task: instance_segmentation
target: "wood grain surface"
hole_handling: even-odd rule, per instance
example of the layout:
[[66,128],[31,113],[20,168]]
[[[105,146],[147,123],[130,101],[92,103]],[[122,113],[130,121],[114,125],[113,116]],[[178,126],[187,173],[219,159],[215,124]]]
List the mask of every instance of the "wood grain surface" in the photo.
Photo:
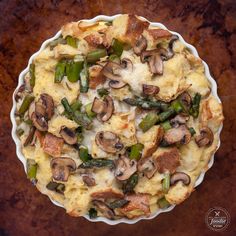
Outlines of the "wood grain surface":
[[[93,236],[107,235],[111,236],[130,235],[140,236],[147,235],[181,236],[218,235],[236,235],[236,119],[236,42],[236,0],[175,0],[96,0],[92,1],[80,0],[70,0],[66,1],[56,0],[0,0],[0,136],[0,236],[39,236],[68,235]],[[54,35],[64,23],[85,18],[91,18],[100,14],[112,15],[118,13],[134,13],[143,16],[152,21],[162,22],[171,30],[179,32],[186,40],[197,48],[201,58],[208,63],[211,73],[218,83],[218,91],[223,103],[225,119],[223,131],[221,136],[222,144],[215,157],[215,163],[205,176],[204,181],[188,199],[169,213],[162,214],[152,220],[140,222],[134,225],[121,224],[116,226],[110,226],[103,223],[91,223],[83,218],[74,218],[67,215],[63,209],[52,204],[48,198],[37,191],[26,178],[22,165],[16,156],[14,144],[11,137],[11,123],[9,117],[12,104],[12,94],[17,84],[19,73],[26,67],[29,58],[40,46],[44,40]],[[215,205],[225,208],[231,216],[231,223],[227,230],[220,233],[216,233],[208,229],[204,221],[206,212]]]

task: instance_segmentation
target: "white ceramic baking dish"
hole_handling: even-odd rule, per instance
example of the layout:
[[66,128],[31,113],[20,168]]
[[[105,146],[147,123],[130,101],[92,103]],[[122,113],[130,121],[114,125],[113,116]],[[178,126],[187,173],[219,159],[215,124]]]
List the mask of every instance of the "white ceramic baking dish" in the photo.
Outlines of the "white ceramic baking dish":
[[[32,62],[35,57],[52,41],[59,37],[62,31],[58,31],[55,36],[43,42],[40,49],[30,57],[27,67],[20,73],[18,81],[18,85],[13,94],[13,106],[10,115],[11,120],[12,124],[12,137],[16,145],[16,153],[18,158],[22,163],[26,173],[26,161],[22,153],[20,140],[16,134],[16,130],[17,126],[16,124],[15,117],[16,103],[14,98],[15,94],[18,89],[23,83],[23,79],[25,75],[29,70],[29,66]],[[99,217],[95,219],[90,219],[88,215],[86,215],[83,217],[92,222],[102,222],[106,223],[110,225],[115,225],[121,223],[133,224],[141,220],[146,219],[144,220],[152,219],[159,215],[160,213],[167,212],[171,211],[176,205],[172,205],[165,209],[161,209],[156,212],[148,217],[141,217],[134,219],[128,219],[110,220],[103,217]],[[211,89],[213,96],[215,96],[220,103],[221,103],[217,93],[217,85],[215,81],[210,74],[208,65],[203,61],[205,69],[205,74],[209,81],[211,85]],[[117,14],[119,15],[109,16],[101,15],[97,16],[92,19],[88,19],[82,20],[91,23],[98,21],[112,21],[121,14]],[[199,57],[198,53],[194,46],[190,45],[191,44],[186,43],[182,36],[175,31],[169,31],[179,36],[179,40],[192,52],[194,56]],[[195,187],[202,183],[205,174],[207,170],[200,174],[195,184]],[[154,22],[150,22],[150,25],[159,27],[163,29],[167,29],[163,24]],[[213,154],[208,164],[208,169],[211,168],[214,162],[214,156]],[[54,204],[58,206],[63,207],[63,206],[54,200],[50,199]],[[222,125],[218,132],[219,136],[222,129]],[[218,150],[220,144],[220,140],[217,147]],[[143,16],[142,19],[148,21]]]

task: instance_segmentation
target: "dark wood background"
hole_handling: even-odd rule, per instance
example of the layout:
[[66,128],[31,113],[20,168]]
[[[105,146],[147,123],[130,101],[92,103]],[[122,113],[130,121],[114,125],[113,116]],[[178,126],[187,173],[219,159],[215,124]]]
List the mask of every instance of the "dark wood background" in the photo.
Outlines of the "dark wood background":
[[[87,235],[133,235],[137,236],[150,235],[162,235],[166,236],[175,235],[189,235],[193,236],[204,235],[236,235],[236,121],[236,71],[235,67],[236,55],[236,0],[183,0],[179,1],[169,0],[96,0],[92,1],[80,0],[75,1],[47,0],[0,0],[0,136],[0,236],[22,236],[35,235],[39,236],[56,235]],[[11,138],[11,125],[9,114],[12,104],[12,93],[17,84],[19,73],[26,67],[29,58],[40,46],[44,40],[54,35],[64,23],[85,18],[91,18],[100,14],[114,15],[118,13],[134,13],[143,16],[152,21],[162,22],[171,30],[179,32],[187,41],[196,47],[202,59],[208,63],[211,72],[218,84],[218,92],[223,102],[225,119],[223,132],[221,136],[222,144],[215,157],[215,164],[207,173],[204,181],[188,199],[169,213],[163,214],[152,220],[140,222],[134,225],[121,224],[113,227],[102,223],[91,223],[83,218],[73,218],[67,215],[64,210],[52,204],[47,197],[39,193],[26,178],[23,168],[15,153],[15,145]],[[207,210],[215,206],[225,207],[231,216],[231,223],[227,230],[221,233],[215,233],[205,226],[204,218]]]

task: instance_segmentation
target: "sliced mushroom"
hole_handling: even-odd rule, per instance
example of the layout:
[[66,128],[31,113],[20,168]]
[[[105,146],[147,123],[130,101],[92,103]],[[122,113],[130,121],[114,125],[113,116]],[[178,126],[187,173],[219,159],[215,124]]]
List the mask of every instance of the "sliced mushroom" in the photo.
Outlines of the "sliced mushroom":
[[46,110],[46,114],[47,116],[46,115],[47,120],[51,119],[52,115],[53,117],[54,111],[54,105],[53,98],[49,95],[45,93],[44,93],[40,95],[40,100],[41,100],[43,105],[44,105]]
[[148,62],[149,64],[150,71],[154,74],[162,75],[163,73],[163,62],[161,56],[158,54],[154,54],[156,55],[152,55],[149,60]]
[[102,122],[109,120],[112,115],[114,110],[114,106],[112,98],[109,96],[107,96],[103,99],[105,100],[101,100],[96,97],[94,99],[91,110],[95,113],[97,114],[97,119]]
[[121,67],[124,69],[126,69],[130,71],[133,71],[133,65],[132,61],[128,58],[123,58],[121,61]]
[[170,51],[168,47],[168,49],[162,48],[161,48],[159,52],[162,60],[165,61],[169,60],[170,59],[174,56],[174,52],[172,50]]
[[155,49],[153,50],[143,51],[141,54],[140,58],[142,63],[148,62],[150,69],[150,71],[154,74],[159,74],[159,75],[163,74],[163,62],[160,53],[160,49]]
[[16,102],[18,102],[18,100],[22,98],[23,94],[23,92],[24,92],[26,88],[25,84],[22,84],[17,91],[14,96]]
[[157,171],[157,167],[156,160],[151,157],[147,158],[141,158],[138,163],[138,171],[142,173],[144,173],[145,176],[149,179],[153,177],[153,176],[156,172]]
[[97,114],[101,114],[105,109],[106,105],[106,103],[100,99],[96,97],[95,96],[92,106],[91,111]]
[[138,55],[139,55],[143,52],[142,51],[146,50],[147,46],[147,41],[145,37],[141,35],[139,39],[137,40],[135,45],[133,49],[135,54]]
[[115,80],[110,80],[109,83],[109,87],[116,89],[118,89],[122,88],[126,85],[128,84],[120,80],[119,81]]
[[103,68],[101,72],[102,72],[105,77],[111,80],[120,80],[121,78],[120,74],[119,73],[120,69],[122,69],[121,65],[117,63],[110,61],[103,67]]
[[144,84],[142,85],[143,93],[144,95],[148,95],[148,96],[157,94],[160,90],[161,89],[157,86]]
[[65,126],[62,126],[60,132],[59,132],[60,134],[67,144],[73,145],[73,144],[77,143],[77,137],[74,131]]
[[52,172],[53,179],[57,181],[67,182],[65,181],[67,181],[70,174],[70,173],[75,171],[76,169],[76,164],[74,160],[70,158],[62,157],[58,157],[60,158],[53,158],[50,163],[51,168]]
[[200,131],[200,135],[198,135],[195,139],[195,141],[199,147],[208,146],[209,146],[213,143],[214,137],[213,133],[209,127],[203,127]]
[[90,175],[83,175],[82,178],[83,182],[89,187],[97,185],[96,184],[95,179]]
[[93,200],[92,202],[93,204],[97,209],[98,210],[102,213],[103,216],[109,219],[114,220],[115,216],[115,215],[114,211],[107,206],[103,201],[97,200]]
[[182,93],[179,97],[179,99],[181,103],[184,107],[184,108],[188,110],[189,109],[190,109],[192,103],[192,99],[188,92],[186,92]]
[[150,57],[156,54],[159,54],[159,49],[154,49],[152,50],[142,51],[141,56],[140,54],[140,59],[142,63],[144,63],[148,61],[149,61]]
[[24,145],[24,147],[28,145],[32,142],[34,137],[35,131],[36,130],[34,126],[33,125],[30,129],[29,133],[23,145]]
[[180,126],[176,128],[172,128],[166,131],[163,138],[164,142],[168,143],[169,145],[177,143],[182,144],[186,144],[190,142],[191,138],[191,134],[189,130],[186,126],[187,125],[180,125]]
[[122,156],[117,159],[115,164],[116,166],[115,173],[115,177],[119,180],[123,181],[129,179],[130,176],[134,174],[137,170],[137,162],[134,160],[132,160],[125,156]]
[[161,48],[160,49],[160,53],[162,60],[166,60],[164,61],[171,59],[174,55],[173,49],[173,45],[176,40],[178,40],[178,36],[176,35],[172,35],[171,40],[169,42],[168,47],[167,49]]
[[179,114],[172,119],[171,118],[170,123],[172,126],[173,127],[177,128],[179,125],[186,124],[186,123],[189,119],[189,115],[182,113]]
[[28,111],[28,115],[30,119],[32,119],[32,115],[35,111],[35,102],[32,102],[29,107]]
[[124,198],[124,194],[122,192],[116,191],[115,191],[111,188],[103,190],[102,190],[95,192],[92,193],[91,196],[93,199],[106,201],[107,200],[116,199],[120,199]]
[[172,34],[171,39],[169,43],[169,49],[172,50],[173,50],[173,45],[175,41],[179,39],[178,35],[173,35]]
[[185,173],[181,172],[175,172],[172,176],[171,174],[170,183],[172,185],[173,185],[180,181],[185,185],[189,185],[191,181],[191,180],[190,176]]
[[101,131],[97,133],[95,139],[96,144],[104,151],[108,153],[115,153],[119,151],[123,148],[123,144],[120,141],[120,139],[115,133],[107,131]]
[[114,104],[112,98],[110,96],[106,96],[104,99],[105,104],[106,104],[104,108],[103,112],[98,114],[97,117],[98,120],[104,122],[110,119],[113,113],[114,109]]
[[42,116],[36,116],[35,112],[33,112],[31,116],[32,121],[35,127],[40,131],[47,131],[48,129],[48,125],[46,119]]
[[39,101],[35,103],[35,115],[38,117],[45,117],[46,115],[46,109],[44,105],[40,102]]

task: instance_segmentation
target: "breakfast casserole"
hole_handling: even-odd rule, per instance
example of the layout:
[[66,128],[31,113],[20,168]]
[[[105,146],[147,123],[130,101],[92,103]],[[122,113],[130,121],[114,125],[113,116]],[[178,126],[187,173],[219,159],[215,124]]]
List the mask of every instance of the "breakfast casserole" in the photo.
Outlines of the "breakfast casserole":
[[218,132],[223,122],[222,106],[211,91],[211,86],[206,76],[202,60],[194,55],[176,35],[165,29],[151,26],[149,22],[137,16],[124,14],[117,17],[112,21],[98,21],[94,23],[83,21],[68,23],[62,27],[60,36],[51,42],[35,56],[24,78],[24,82],[15,94],[17,134],[21,142],[21,150],[27,162],[27,177],[41,192],[62,205],[70,216],[82,216],[89,215],[90,219],[100,216],[113,220],[123,218],[133,219],[142,216],[147,217],[162,209],[180,203],[189,197],[200,174],[207,169],[208,162],[216,150],[219,142]]

